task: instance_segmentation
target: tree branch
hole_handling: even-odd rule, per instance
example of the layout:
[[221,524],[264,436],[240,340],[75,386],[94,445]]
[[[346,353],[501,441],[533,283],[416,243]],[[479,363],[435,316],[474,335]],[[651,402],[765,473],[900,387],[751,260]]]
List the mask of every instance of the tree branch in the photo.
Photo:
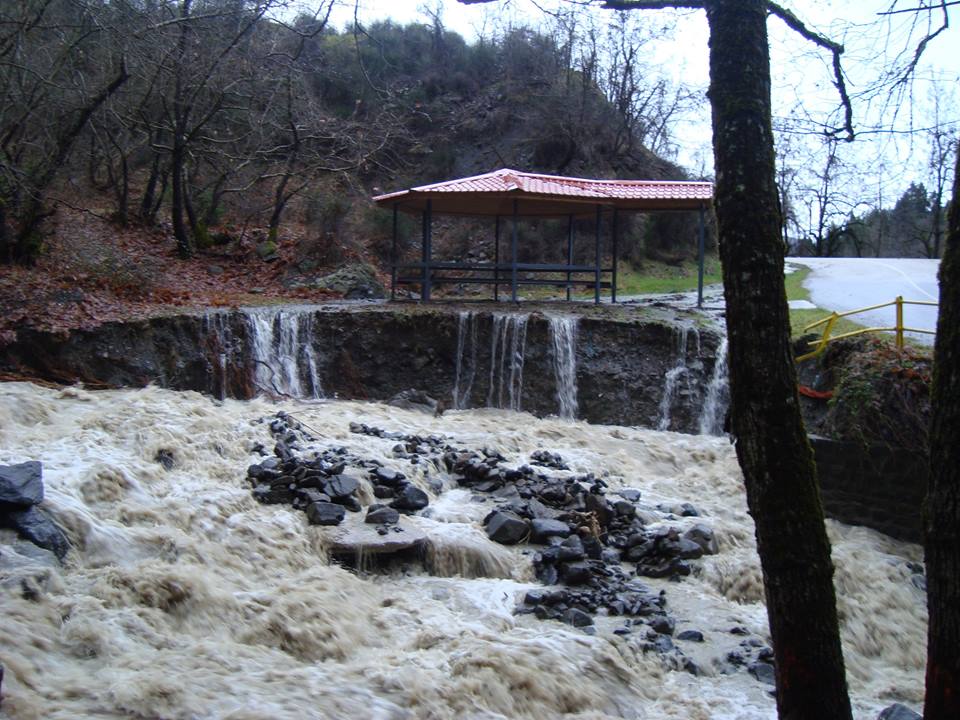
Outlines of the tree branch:
[[844,46],[810,29],[791,11],[772,1],[767,1],[768,12],[782,20],[786,25],[807,40],[831,52],[834,77],[833,83],[839,94],[844,112],[844,123],[842,127],[827,131],[828,135],[835,137],[842,132],[846,133],[845,141],[852,141],[854,137],[852,104],[846,88],[840,58],[844,51]]

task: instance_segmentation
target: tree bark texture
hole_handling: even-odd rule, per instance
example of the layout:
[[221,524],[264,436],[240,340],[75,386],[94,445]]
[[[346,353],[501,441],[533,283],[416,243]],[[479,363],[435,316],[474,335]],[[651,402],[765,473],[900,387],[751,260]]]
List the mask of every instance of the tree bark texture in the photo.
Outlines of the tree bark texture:
[[940,286],[939,311],[935,348],[932,392],[931,451],[931,468],[926,504],[926,530],[925,545],[929,621],[924,720],[955,720],[960,717],[960,156],[958,156],[948,219],[945,249],[939,272]]
[[716,203],[727,312],[732,422],[739,462],[744,475],[749,509],[755,523],[776,666],[777,704],[780,720],[851,718],[836,610],[833,571],[813,459],[800,414],[784,284],[784,269],[771,123],[769,52],[766,25],[766,3],[761,0],[709,0],[705,3],[710,27],[710,90],[716,175]]

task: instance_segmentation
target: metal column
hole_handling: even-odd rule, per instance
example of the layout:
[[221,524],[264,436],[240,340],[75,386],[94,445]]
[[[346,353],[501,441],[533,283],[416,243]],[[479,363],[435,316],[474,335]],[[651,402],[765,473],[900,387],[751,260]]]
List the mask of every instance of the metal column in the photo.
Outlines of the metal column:
[[427,199],[427,204],[423,214],[422,255],[422,264],[423,262],[421,297],[423,301],[430,301],[431,297],[431,276],[429,267],[432,260],[432,201]]
[[498,213],[495,219],[495,243],[494,274],[494,300],[499,301],[499,275],[500,253],[500,217]]
[[595,303],[599,304],[600,300],[601,256],[600,242],[601,226],[601,207],[598,203],[596,207],[595,249]]
[[518,201],[514,198],[513,207],[511,253],[511,275],[512,297],[513,302],[517,303],[517,290],[518,286],[517,261],[518,227]]
[[[573,264],[574,230],[574,215],[569,215],[568,220],[567,257],[567,265],[569,269]],[[571,271],[568,269],[566,273],[566,300],[571,301]]]
[[611,302],[616,304],[617,282],[618,243],[618,211],[614,208],[612,223],[612,265],[611,288]]
[[397,269],[398,229],[398,205],[394,202],[393,207],[392,236],[392,245],[391,258],[392,262],[391,285],[391,300],[395,300],[395,295],[397,275]]
[[702,204],[699,209],[698,244],[698,308],[702,307],[703,303],[704,258],[705,254],[705,236],[704,219],[705,211]]

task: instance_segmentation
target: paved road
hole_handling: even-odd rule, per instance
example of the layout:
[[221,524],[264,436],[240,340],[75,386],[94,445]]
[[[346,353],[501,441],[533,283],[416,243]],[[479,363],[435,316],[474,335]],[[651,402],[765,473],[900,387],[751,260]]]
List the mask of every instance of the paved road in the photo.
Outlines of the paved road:
[[[891,301],[899,295],[906,300],[937,301],[939,292],[937,280],[939,261],[922,259],[868,258],[788,258],[786,262],[808,266],[812,271],[804,283],[814,304],[822,308],[841,312]],[[937,307],[905,305],[904,310],[904,324],[909,327],[933,330],[936,324]],[[860,323],[879,326],[891,326],[895,324],[895,310],[892,306],[853,317]],[[933,344],[933,335],[910,333],[911,337],[925,344]]]

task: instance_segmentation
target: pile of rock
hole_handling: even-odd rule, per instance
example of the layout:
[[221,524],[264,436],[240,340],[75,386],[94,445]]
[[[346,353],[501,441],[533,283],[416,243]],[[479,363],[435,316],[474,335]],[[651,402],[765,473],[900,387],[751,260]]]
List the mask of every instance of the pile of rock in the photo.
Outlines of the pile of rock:
[[10,528],[17,531],[19,537],[55,554],[57,558],[62,560],[70,548],[65,535],[48,514],[39,507],[44,497],[44,490],[42,478],[42,464],[37,461],[28,461],[20,464],[0,466],[0,527]]
[[400,514],[420,511],[429,504],[429,495],[408,481],[405,475],[383,467],[379,461],[354,457],[343,447],[332,447],[303,456],[301,443],[315,440],[299,422],[286,413],[280,412],[270,422],[269,427],[276,441],[273,456],[249,467],[246,476],[253,486],[253,495],[259,502],[267,504],[290,504],[306,513],[310,525],[339,526],[348,512],[361,512],[363,508],[359,493],[361,482],[359,478],[346,473],[348,467],[367,470],[375,497],[391,501],[387,504],[375,503],[368,507],[366,522],[384,526],[381,535],[387,532],[386,526],[396,524]]
[[[537,578],[546,585],[562,585],[560,590],[528,592],[518,612],[589,627],[598,611],[609,616],[639,617],[653,637],[650,641],[658,648],[666,643],[656,638],[673,635],[675,623],[666,612],[665,596],[652,592],[637,576],[678,578],[691,574],[690,561],[719,551],[713,531],[702,522],[684,531],[666,524],[647,529],[647,524],[676,516],[660,508],[660,515],[639,507],[640,491],[624,490],[615,496],[608,496],[606,483],[592,474],[553,476],[527,465],[511,469],[499,453],[487,450],[477,452],[448,451],[443,458],[452,480],[477,492],[489,493],[500,500],[499,506],[485,517],[484,524],[489,539],[504,544],[530,543],[546,547],[535,552],[533,563]],[[542,468],[568,468],[558,454],[538,450],[531,459]],[[638,626],[628,621],[617,633],[629,634]],[[684,515],[699,515],[692,505],[682,504]]]

